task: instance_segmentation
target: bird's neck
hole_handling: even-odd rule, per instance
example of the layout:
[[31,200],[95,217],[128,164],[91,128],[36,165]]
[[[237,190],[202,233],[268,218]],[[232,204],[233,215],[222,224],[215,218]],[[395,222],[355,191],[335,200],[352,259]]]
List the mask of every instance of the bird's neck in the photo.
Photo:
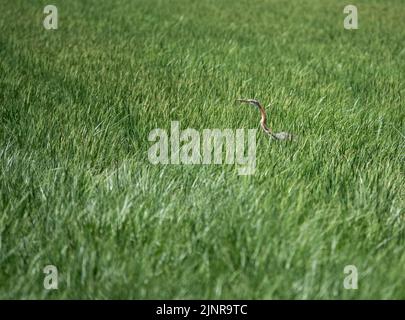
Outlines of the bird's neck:
[[271,128],[267,127],[266,123],[267,119],[266,114],[264,109],[260,104],[259,110],[261,114],[261,120],[260,122],[261,126],[266,133],[271,134],[272,134],[272,132]]

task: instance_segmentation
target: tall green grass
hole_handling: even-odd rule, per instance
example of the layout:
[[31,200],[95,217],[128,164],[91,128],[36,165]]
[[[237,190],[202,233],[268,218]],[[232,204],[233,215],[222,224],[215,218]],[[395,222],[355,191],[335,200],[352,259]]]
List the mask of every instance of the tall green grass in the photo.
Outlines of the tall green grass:
[[[44,1],[0,1],[0,298],[114,298],[373,299],[405,299],[404,165],[405,107],[405,7],[402,1],[357,1],[360,29],[351,31],[343,29],[343,3],[339,1],[182,0],[52,1],[59,9],[59,30],[49,32],[42,27]],[[257,134],[257,169],[254,176],[239,176],[233,165],[182,166],[149,164],[147,156],[149,132],[156,128],[170,129],[170,121],[181,121],[181,128],[258,128],[258,112],[252,108],[234,103],[235,98],[255,98],[268,105],[271,125],[277,131],[288,131],[300,136],[295,143],[271,143],[259,130]],[[43,288],[43,268],[50,263],[59,268],[59,290],[48,291]],[[343,284],[345,265],[355,265],[359,273],[359,290],[345,290]]]

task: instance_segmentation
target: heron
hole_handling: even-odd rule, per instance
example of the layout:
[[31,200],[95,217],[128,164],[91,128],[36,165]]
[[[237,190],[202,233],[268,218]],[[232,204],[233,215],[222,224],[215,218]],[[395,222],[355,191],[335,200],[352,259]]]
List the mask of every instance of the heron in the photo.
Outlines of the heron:
[[260,112],[261,116],[261,120],[260,123],[261,127],[265,133],[271,137],[271,139],[276,140],[293,140],[293,135],[287,132],[283,132],[275,133],[270,129],[272,128],[267,127],[266,122],[267,119],[266,114],[264,107],[260,104],[260,102],[254,99],[237,99],[236,101],[243,103],[246,103],[254,106],[258,108]]

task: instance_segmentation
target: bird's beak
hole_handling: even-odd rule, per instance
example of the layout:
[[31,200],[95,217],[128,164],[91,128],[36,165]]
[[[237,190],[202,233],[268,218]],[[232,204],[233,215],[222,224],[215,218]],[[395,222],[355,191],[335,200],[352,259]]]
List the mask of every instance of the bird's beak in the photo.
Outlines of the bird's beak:
[[259,107],[257,105],[250,100],[246,99],[237,99],[236,101],[241,103],[245,103],[255,107]]

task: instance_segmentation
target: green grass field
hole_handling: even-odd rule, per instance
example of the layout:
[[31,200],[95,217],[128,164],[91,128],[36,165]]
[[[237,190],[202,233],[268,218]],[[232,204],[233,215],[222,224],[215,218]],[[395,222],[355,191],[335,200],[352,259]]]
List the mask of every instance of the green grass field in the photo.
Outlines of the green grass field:
[[[14,1],[0,0],[0,298],[90,298],[169,299],[173,298],[234,299],[405,299],[405,2],[397,0],[381,1],[343,1],[171,0]],[[270,143],[263,133],[257,130],[256,174],[248,176],[238,175],[235,165],[152,165],[148,160],[148,133],[157,127],[169,130],[171,121],[180,121],[182,129],[231,128],[258,128],[260,114],[251,107],[234,103],[236,98],[257,98],[267,106],[271,101],[270,122],[275,131],[291,131],[300,138],[292,143]],[[42,26],[46,4],[57,5],[59,16],[58,30],[48,31]],[[344,30],[344,5],[353,4],[358,6],[359,30]],[[44,290],[44,266],[55,265],[59,273],[59,290]],[[358,290],[346,290],[343,285],[347,264],[358,268]]]

